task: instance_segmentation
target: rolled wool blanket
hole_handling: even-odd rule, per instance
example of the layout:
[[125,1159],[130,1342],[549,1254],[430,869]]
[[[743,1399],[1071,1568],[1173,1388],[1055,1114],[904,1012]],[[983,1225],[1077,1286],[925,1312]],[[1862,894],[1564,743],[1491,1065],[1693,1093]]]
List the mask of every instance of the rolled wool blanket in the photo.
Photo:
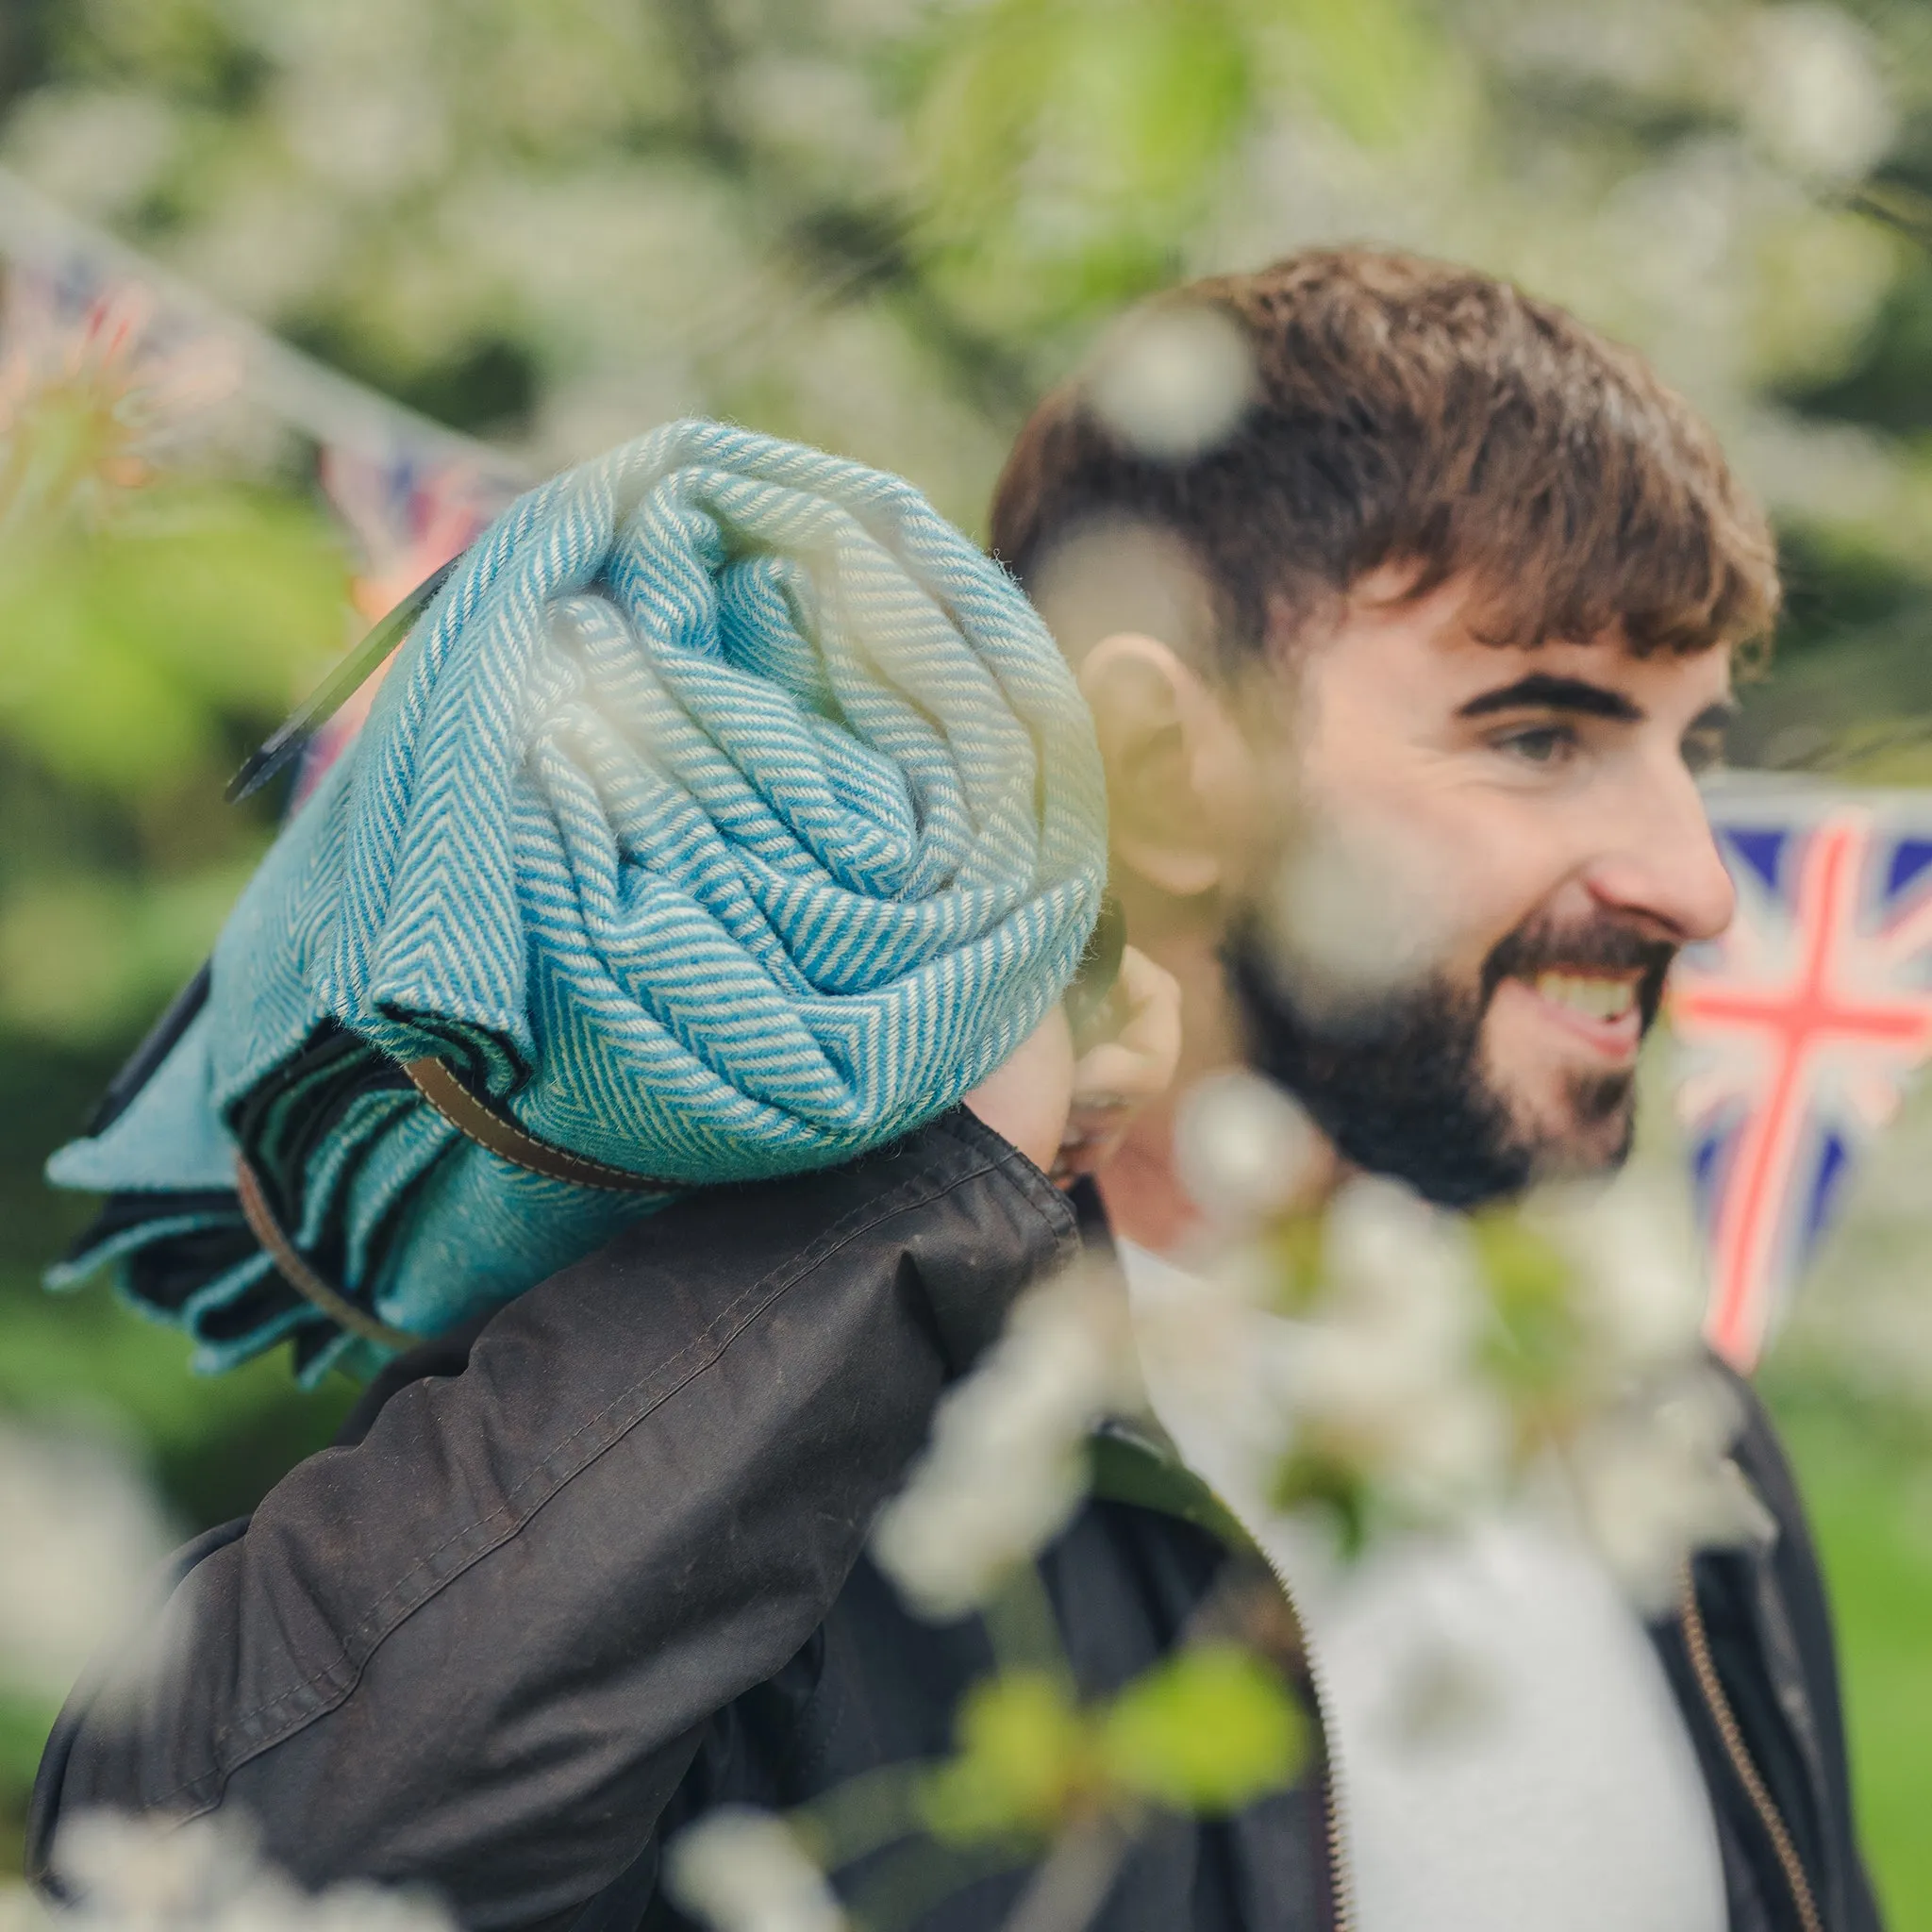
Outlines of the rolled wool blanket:
[[113,1264],[127,1294],[197,1338],[197,1366],[223,1369],[291,1337],[306,1380],[336,1362],[366,1374],[409,1337],[442,1331],[525,1289],[686,1189],[824,1167],[892,1140],[956,1103],[1037,1026],[1073,976],[1102,900],[1106,846],[1104,791],[1090,721],[1059,653],[1016,586],[901,479],[738,428],[695,420],[669,425],[550,481],[512,505],[470,550],[402,648],[359,737],[280,835],[221,933],[206,977],[114,1115],[52,1158],[50,1179],[112,1197],[54,1285]]

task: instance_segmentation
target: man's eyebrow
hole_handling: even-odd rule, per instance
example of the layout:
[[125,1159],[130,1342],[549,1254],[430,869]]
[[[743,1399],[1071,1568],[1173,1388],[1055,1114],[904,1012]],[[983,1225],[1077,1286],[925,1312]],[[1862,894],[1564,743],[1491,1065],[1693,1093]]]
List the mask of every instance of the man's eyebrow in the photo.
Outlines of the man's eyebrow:
[[1460,718],[1474,718],[1522,708],[1537,708],[1565,711],[1631,723],[1641,722],[1645,715],[1641,708],[1619,691],[1578,678],[1538,672],[1476,696],[1460,707],[1457,714]]

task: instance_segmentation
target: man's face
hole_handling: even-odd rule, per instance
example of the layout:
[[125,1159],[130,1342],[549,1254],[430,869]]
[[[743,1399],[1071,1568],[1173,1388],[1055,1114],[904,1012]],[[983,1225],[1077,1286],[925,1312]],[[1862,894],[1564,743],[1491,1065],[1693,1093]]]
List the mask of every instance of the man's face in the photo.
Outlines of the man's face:
[[1512,1193],[1538,1177],[1607,1169],[1628,1150],[1636,1058],[1676,949],[1724,930],[1734,898],[1696,791],[1695,774],[1716,755],[1730,706],[1725,652],[1637,659],[1613,638],[1523,650],[1480,642],[1465,625],[1466,584],[1452,584],[1418,602],[1387,604],[1400,578],[1367,581],[1335,634],[1309,647],[1296,668],[1301,805],[1313,840],[1344,856],[1340,870],[1374,911],[1353,997],[1336,1000],[1317,913],[1270,938],[1258,924],[1230,949],[1255,1060],[1298,1093],[1344,1156],[1456,1206]]

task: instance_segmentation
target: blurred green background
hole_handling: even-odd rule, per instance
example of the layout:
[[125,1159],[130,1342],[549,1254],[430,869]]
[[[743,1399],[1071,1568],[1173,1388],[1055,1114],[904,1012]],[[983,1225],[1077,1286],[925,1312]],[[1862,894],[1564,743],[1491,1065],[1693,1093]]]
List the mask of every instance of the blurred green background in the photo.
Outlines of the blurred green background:
[[[696,408],[901,469],[975,531],[1006,442],[1028,404],[1133,297],[1191,273],[1257,263],[1309,241],[1369,237],[1509,273],[1643,350],[1712,418],[1783,535],[1791,617],[1740,733],[1739,760],[1932,785],[1932,8],[1921,0],[1774,7],[1731,0],[7,0],[0,7],[0,163],[319,358],[542,470]],[[36,1282],[86,1211],[42,1190],[37,1170],[204,948],[272,819],[218,803],[227,772],[348,636],[345,565],[299,443],[245,425],[123,487],[134,426],[78,393],[25,406],[0,355],[0,1405],[39,1416],[78,1411],[133,1437],[185,1527],[237,1513],[333,1426],[349,1391],[297,1396],[279,1359],[214,1384],[189,1378],[179,1338],[138,1324],[99,1289],[54,1300]],[[1790,1429],[1839,1595],[1862,1807],[1894,1926],[1932,1929],[1932,1392],[1931,1104],[1917,1106],[1870,1165],[1766,1382]],[[46,1711],[0,1703],[0,1812],[18,1815]]]

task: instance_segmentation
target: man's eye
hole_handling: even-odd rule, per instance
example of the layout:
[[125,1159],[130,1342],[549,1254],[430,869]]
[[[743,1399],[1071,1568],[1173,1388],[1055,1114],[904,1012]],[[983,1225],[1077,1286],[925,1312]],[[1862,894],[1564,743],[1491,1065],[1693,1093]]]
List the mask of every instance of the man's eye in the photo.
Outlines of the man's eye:
[[1561,763],[1575,747],[1575,735],[1568,726],[1551,724],[1524,727],[1506,733],[1491,741],[1495,747],[1524,762],[1545,766]]

